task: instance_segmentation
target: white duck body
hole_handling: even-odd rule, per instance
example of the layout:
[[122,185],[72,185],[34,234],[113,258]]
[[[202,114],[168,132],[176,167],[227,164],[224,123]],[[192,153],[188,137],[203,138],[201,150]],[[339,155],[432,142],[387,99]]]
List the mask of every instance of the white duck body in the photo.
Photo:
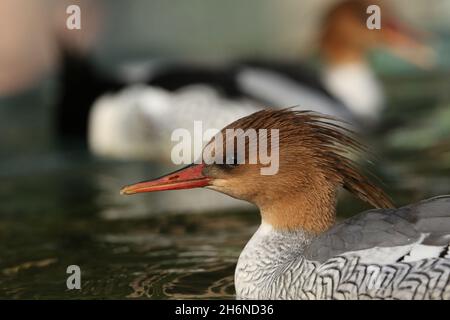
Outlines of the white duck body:
[[385,104],[385,99],[383,89],[380,83],[369,66],[364,62],[353,62],[351,63],[344,63],[333,66],[329,66],[323,70],[321,77],[326,88],[334,95],[342,101],[351,111],[354,114],[368,123],[376,123],[379,119],[382,109]]
[[141,85],[136,85],[127,88],[118,93],[103,96],[96,101],[91,111],[89,119],[89,146],[91,151],[98,156],[120,159],[147,159],[171,162],[171,148],[175,145],[171,141],[171,135],[175,129],[182,128],[189,130],[193,134],[194,121],[202,121],[203,132],[209,129],[219,129],[228,123],[261,109],[246,100],[235,101],[222,98],[214,89],[201,85],[192,85],[173,93],[159,88]]
[[450,299],[450,256],[449,252],[450,234],[450,195],[431,199],[400,209],[367,211],[332,227],[329,231],[317,237],[310,233],[301,231],[278,231],[264,221],[241,253],[236,269],[235,278],[236,294],[239,299]]

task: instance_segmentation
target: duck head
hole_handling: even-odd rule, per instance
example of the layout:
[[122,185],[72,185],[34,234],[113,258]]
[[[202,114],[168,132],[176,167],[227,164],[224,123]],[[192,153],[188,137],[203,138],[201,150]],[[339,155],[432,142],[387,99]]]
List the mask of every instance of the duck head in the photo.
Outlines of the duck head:
[[[124,187],[120,193],[129,195],[138,193],[206,187],[252,203],[259,207],[263,220],[279,230],[292,230],[301,229],[316,233],[323,232],[334,224],[335,214],[336,193],[339,187],[343,187],[359,198],[378,208],[392,207],[392,203],[383,191],[369,180],[358,168],[355,162],[348,157],[351,153],[363,151],[363,147],[352,137],[353,133],[344,127],[335,119],[315,113],[286,110],[263,110],[237,120],[223,129],[205,146],[201,160],[182,169],[157,179],[143,182]],[[268,148],[270,156],[277,155],[276,167],[271,162],[272,170],[266,170],[269,166],[260,152],[262,146]],[[247,133],[252,131],[257,132],[264,132],[267,134],[252,136]],[[239,141],[243,142],[244,156],[239,150]],[[252,144],[256,139],[256,148]]]
[[[419,31],[398,17],[386,1],[370,0],[344,0],[336,3],[325,15],[322,25],[320,44],[323,60],[329,64],[351,63],[365,61],[368,51],[377,48],[381,48],[406,61],[418,67],[427,69],[433,66],[435,58],[435,52],[424,41],[428,35],[424,32]],[[379,29],[370,29],[367,24],[375,6],[379,9],[380,24]]]

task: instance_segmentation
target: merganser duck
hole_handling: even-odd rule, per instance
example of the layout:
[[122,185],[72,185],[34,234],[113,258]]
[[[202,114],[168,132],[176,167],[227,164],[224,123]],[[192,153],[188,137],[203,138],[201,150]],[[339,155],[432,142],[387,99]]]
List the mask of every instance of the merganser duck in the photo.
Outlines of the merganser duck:
[[[322,67],[319,74],[298,61],[292,62],[257,61],[247,60],[220,67],[185,66],[178,64],[161,65],[145,79],[146,86],[130,87],[118,93],[101,97],[93,105],[90,113],[88,138],[91,151],[95,154],[112,158],[133,159],[139,158],[154,159],[154,155],[169,154],[153,147],[148,141],[166,143],[175,127],[191,128],[193,120],[200,120],[219,128],[245,115],[249,115],[265,105],[288,107],[297,106],[297,110],[310,110],[335,116],[352,124],[357,131],[363,131],[376,125],[384,104],[384,92],[367,61],[368,54],[373,48],[383,47],[420,66],[427,62],[424,46],[416,40],[406,26],[399,27],[400,23],[383,6],[382,30],[369,30],[366,25],[368,7],[372,2],[357,0],[347,0],[338,3],[330,9],[323,22],[318,49]],[[404,46],[409,50],[398,50]],[[197,108],[201,104],[208,107]]]
[[[394,17],[389,7],[377,1],[353,0],[344,0],[333,5],[324,16],[321,26],[318,49],[318,54],[321,64],[320,72],[316,73],[312,69],[298,61],[284,62],[246,60],[233,64],[228,68],[218,69],[181,66],[171,66],[154,75],[147,83],[172,91],[189,85],[201,83],[216,88],[231,99],[242,96],[254,99],[259,105],[286,106],[298,105],[319,112],[335,116],[357,125],[376,124],[385,102],[383,89],[368,62],[368,55],[373,49],[382,48],[420,68],[431,67],[433,54],[430,48],[419,42],[420,35],[401,23],[398,18]],[[379,5],[383,17],[379,30],[370,30],[367,25],[368,16],[367,9],[374,4]]]
[[[147,192],[205,187],[254,203],[259,208],[262,224],[240,254],[235,273],[235,285],[237,298],[244,299],[450,299],[450,196],[440,196],[396,209],[383,190],[371,182],[345,154],[350,150],[362,150],[362,146],[357,142],[351,133],[332,118],[309,112],[287,110],[262,110],[231,123],[218,134],[224,137],[226,129],[279,129],[279,171],[273,175],[260,175],[261,164],[240,163],[233,160],[222,164],[206,162],[205,153],[202,161],[158,179],[131,185],[123,188],[120,193],[128,195]],[[336,224],[335,217],[336,192],[341,186],[377,209],[369,210]],[[237,159],[234,150],[225,152],[226,159]],[[214,143],[216,135],[205,148]],[[223,144],[229,143],[225,137]]]

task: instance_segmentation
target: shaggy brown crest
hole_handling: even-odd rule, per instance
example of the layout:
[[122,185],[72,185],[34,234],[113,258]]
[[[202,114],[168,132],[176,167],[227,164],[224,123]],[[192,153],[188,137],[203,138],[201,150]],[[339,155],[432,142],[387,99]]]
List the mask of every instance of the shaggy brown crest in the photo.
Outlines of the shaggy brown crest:
[[344,127],[342,122],[331,117],[307,111],[294,111],[290,109],[281,110],[263,110],[233,122],[222,130],[223,135],[226,129],[267,129],[270,137],[270,129],[279,129],[279,144],[280,168],[278,173],[272,177],[260,175],[251,170],[251,165],[242,165],[222,174],[218,174],[213,170],[206,170],[214,179],[212,188],[238,198],[253,202],[260,208],[263,219],[281,229],[294,229],[300,227],[315,232],[323,232],[334,223],[335,213],[336,189],[341,186],[362,200],[377,208],[392,208],[393,204],[383,190],[372,182],[349,156],[364,152],[365,148],[355,139],[352,131]]
[[[335,223],[336,196],[338,188],[342,186],[361,199],[378,208],[389,208],[394,206],[387,195],[364,175],[349,155],[364,151],[363,147],[353,138],[353,134],[334,118],[310,112],[285,110],[262,110],[233,122],[212,139],[205,148],[202,161],[159,178],[126,186],[121,190],[121,194],[132,194],[148,192],[206,187],[255,204],[260,210],[262,220],[276,229],[289,231],[302,230],[317,234],[325,231]],[[227,148],[229,141],[235,146],[238,140],[239,149]],[[276,170],[266,174],[263,167]],[[246,157],[240,159],[244,150]],[[257,161],[246,161],[256,157]],[[219,161],[223,156],[227,162]],[[264,138],[264,131],[269,136]],[[266,145],[270,150],[264,150]]]

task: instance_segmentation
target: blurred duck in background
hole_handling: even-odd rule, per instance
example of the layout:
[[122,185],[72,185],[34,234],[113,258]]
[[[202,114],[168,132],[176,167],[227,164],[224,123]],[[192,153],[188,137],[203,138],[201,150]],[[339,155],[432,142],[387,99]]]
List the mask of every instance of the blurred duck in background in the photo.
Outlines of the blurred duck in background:
[[[389,8],[376,1],[360,1],[350,0],[342,2],[330,10],[324,21],[324,26],[320,46],[320,54],[323,64],[321,79],[325,86],[332,94],[343,102],[359,120],[368,124],[374,124],[379,120],[382,109],[386,103],[383,90],[368,62],[369,53],[374,49],[383,49],[404,60],[422,69],[430,69],[434,64],[434,51],[422,42],[425,35],[411,29],[392,14]],[[367,25],[368,17],[367,8],[375,4],[382,8],[381,29],[369,29]]]
[[383,16],[380,30],[370,30],[366,24],[368,16],[366,10],[373,2],[349,0],[340,2],[330,9],[323,19],[319,50],[322,67],[319,73],[298,62],[243,61],[219,69],[175,65],[163,66],[147,76],[146,83],[151,86],[134,86],[126,88],[117,94],[103,96],[95,102],[90,114],[88,135],[90,149],[97,155],[126,159],[167,157],[171,154],[165,147],[172,131],[177,128],[192,129],[194,120],[202,120],[204,128],[219,128],[227,123],[257,110],[263,106],[285,107],[296,106],[295,110],[311,110],[344,119],[358,130],[376,126],[384,104],[383,90],[366,60],[372,48],[385,48],[406,60],[422,68],[432,66],[432,51],[418,40],[420,36],[404,25],[386,8],[382,7]]
[[[154,62],[155,67],[146,72],[139,70],[140,76],[129,77],[130,72],[124,72],[117,76],[101,72],[88,57],[102,21],[102,8],[88,1],[80,2],[84,9],[82,31],[72,32],[60,27],[56,33],[52,31],[53,25],[65,25],[65,12],[66,0],[45,15],[37,4],[32,11],[41,20],[37,25],[43,28],[42,33],[30,26],[26,30],[33,29],[37,35],[45,35],[47,40],[39,40],[34,50],[16,49],[22,44],[31,46],[27,39],[16,36],[5,36],[2,53],[8,57],[2,60],[4,73],[0,83],[0,91],[4,96],[28,88],[28,83],[43,82],[36,74],[51,74],[57,64],[57,87],[55,124],[57,136],[64,146],[72,138],[89,142],[90,149],[97,155],[128,159],[153,158],[160,153],[155,145],[168,145],[157,141],[167,138],[174,127],[191,127],[193,120],[203,120],[205,126],[219,128],[228,122],[253,112],[264,106],[284,107],[298,105],[298,109],[308,109],[336,116],[347,121],[358,128],[368,128],[368,124],[376,126],[384,101],[383,91],[367,62],[367,52],[376,47],[386,48],[416,65],[423,67],[431,66],[432,56],[428,48],[419,42],[420,36],[398,21],[386,7],[382,6],[381,30],[369,30],[366,26],[368,1],[338,1],[323,18],[318,54],[321,64],[321,70],[315,70],[297,61],[283,62],[246,60],[215,68],[202,66]],[[21,7],[29,4],[25,1],[7,1],[4,8],[12,11],[4,15],[13,17],[23,11]],[[15,55],[17,51],[33,55],[33,59]],[[42,23],[48,15],[50,23]],[[133,86],[137,81],[141,86]]]

